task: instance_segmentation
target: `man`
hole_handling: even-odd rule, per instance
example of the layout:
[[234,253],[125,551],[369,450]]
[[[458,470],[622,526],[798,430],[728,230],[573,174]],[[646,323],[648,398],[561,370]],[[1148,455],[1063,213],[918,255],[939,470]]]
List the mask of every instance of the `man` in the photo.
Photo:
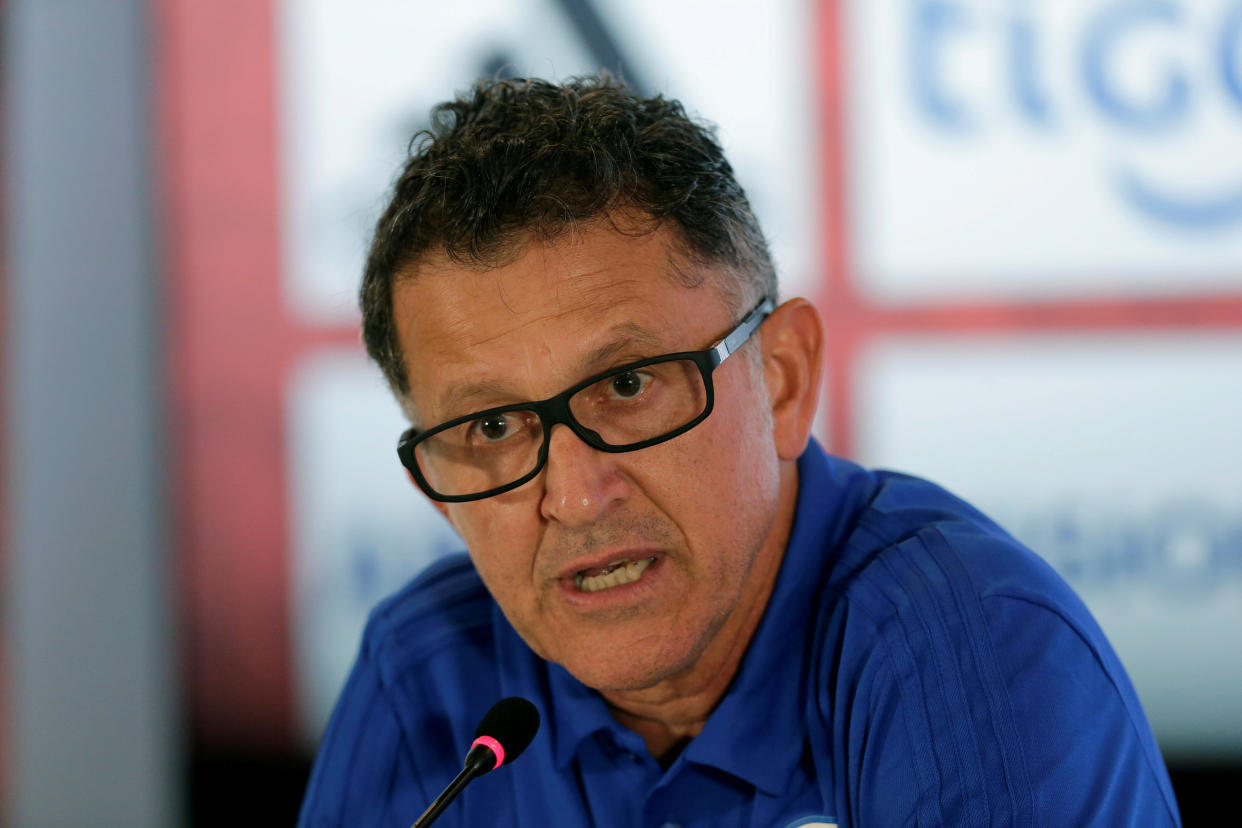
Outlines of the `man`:
[[643,99],[606,77],[557,86],[535,81],[490,82],[439,108],[433,129],[417,146],[379,223],[363,281],[364,338],[413,424],[398,451],[412,478],[462,536],[469,554],[440,561],[376,610],[320,751],[301,814],[303,825],[409,825],[456,774],[477,722],[496,699],[517,694],[533,701],[545,725],[518,764],[475,780],[437,825],[614,826],[1177,825],[1178,813],[1161,758],[1125,672],[1082,604],[1049,568],[974,509],[929,483],[832,459],[809,437],[819,391],[822,333],[816,309],[799,298],[778,304],[772,261],[746,199],[710,132],[688,120],[676,102]]

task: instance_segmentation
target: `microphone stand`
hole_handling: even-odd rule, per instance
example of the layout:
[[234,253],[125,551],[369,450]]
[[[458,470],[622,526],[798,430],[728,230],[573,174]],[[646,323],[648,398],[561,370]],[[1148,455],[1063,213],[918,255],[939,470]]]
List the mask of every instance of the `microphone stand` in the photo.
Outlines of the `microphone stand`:
[[480,744],[471,748],[467,755],[463,769],[415,822],[411,828],[426,828],[447,808],[473,778],[491,769],[496,760],[496,756],[488,746]]

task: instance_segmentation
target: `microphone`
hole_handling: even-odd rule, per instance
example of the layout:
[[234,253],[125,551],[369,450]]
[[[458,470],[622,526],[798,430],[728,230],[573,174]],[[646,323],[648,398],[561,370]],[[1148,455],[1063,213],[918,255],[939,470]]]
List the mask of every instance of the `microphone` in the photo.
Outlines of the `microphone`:
[[432,823],[457,796],[471,780],[516,759],[531,742],[540,725],[539,713],[533,704],[524,698],[514,696],[499,700],[485,715],[475,730],[475,738],[466,756],[463,769],[417,820],[411,828],[424,828]]

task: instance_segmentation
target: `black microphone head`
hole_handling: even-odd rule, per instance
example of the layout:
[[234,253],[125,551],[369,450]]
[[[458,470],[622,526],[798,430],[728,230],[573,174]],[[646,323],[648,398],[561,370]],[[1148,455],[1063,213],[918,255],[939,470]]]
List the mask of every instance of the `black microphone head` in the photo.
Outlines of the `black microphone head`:
[[540,725],[540,717],[538,711],[532,703],[524,698],[515,696],[501,699],[486,713],[476,729],[475,738],[488,737],[498,742],[503,750],[502,761],[506,763],[514,760],[523,752],[533,739]]

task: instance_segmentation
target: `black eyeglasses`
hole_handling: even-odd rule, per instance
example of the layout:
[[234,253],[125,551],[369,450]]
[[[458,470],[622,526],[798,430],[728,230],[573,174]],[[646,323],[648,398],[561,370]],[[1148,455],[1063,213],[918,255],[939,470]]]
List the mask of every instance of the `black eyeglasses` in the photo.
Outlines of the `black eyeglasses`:
[[637,361],[588,378],[550,399],[493,408],[456,418],[421,432],[412,428],[401,434],[397,449],[402,463],[427,496],[443,502],[462,502],[486,498],[514,489],[535,477],[547,462],[552,426],[563,423],[592,448],[613,453],[634,451],[667,441],[693,428],[709,415],[714,405],[713,372],[729,355],[740,349],[775,307],[772,299],[766,297],[719,343],[705,350],[667,354]]

